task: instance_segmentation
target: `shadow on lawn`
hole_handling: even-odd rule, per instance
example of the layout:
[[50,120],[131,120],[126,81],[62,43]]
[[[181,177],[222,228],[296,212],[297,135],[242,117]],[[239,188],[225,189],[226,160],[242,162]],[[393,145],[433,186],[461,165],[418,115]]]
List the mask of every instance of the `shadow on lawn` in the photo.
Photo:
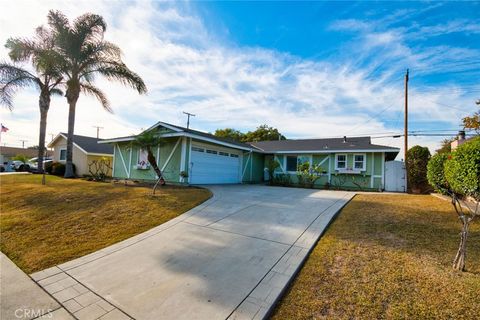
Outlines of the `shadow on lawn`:
[[[395,250],[418,256],[427,255],[449,267],[458,249],[460,238],[461,225],[449,203],[439,200],[430,206],[422,205],[423,199],[411,197],[407,199],[399,198],[397,202],[391,203],[384,203],[356,198],[342,212],[338,217],[334,228],[330,228],[329,235],[336,238],[361,245],[373,245],[385,247],[389,250]],[[480,221],[474,221],[470,230],[467,248],[467,271],[480,275]]]

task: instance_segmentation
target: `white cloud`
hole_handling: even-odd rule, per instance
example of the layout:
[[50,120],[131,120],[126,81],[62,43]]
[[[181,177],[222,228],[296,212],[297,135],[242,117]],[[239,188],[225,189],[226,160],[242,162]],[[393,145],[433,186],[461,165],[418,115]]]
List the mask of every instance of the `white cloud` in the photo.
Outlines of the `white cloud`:
[[[105,17],[109,25],[106,38],[122,47],[126,64],[143,77],[149,89],[148,95],[140,96],[133,90],[101,80],[97,83],[107,94],[115,111],[113,115],[103,111],[98,103],[84,96],[79,99],[75,133],[94,136],[94,125],[103,125],[102,137],[112,137],[136,133],[160,120],[180,124],[185,121],[182,111],[190,111],[197,115],[193,120],[193,127],[207,131],[222,127],[232,127],[243,130],[250,130],[263,123],[277,127],[289,137],[295,138],[351,135],[392,131],[391,125],[374,116],[383,109],[382,117],[397,117],[403,106],[401,73],[397,65],[392,65],[390,73],[371,76],[378,63],[361,67],[354,61],[345,60],[341,62],[307,60],[263,48],[229,46],[218,39],[206,29],[202,20],[187,8],[179,8],[170,3],[96,1],[94,9],[91,2],[23,2],[8,6],[0,19],[0,42],[4,43],[8,36],[29,36],[36,26],[45,22],[48,9],[57,8],[73,18],[85,12],[94,10]],[[13,113],[2,108],[0,115],[11,131],[2,137],[2,143],[19,145],[18,139],[28,139],[31,145],[37,144],[38,117],[36,92],[32,91],[18,92]],[[438,91],[434,94],[412,91],[411,115],[415,119],[437,119],[455,125],[459,118],[458,111],[451,109],[444,111],[436,102],[455,105],[464,100],[461,90],[452,95],[445,87],[445,93]],[[377,31],[373,34],[365,33],[364,39],[369,39],[365,46],[351,51],[349,56],[362,58],[380,47],[384,48],[379,57],[388,63],[393,59],[412,60],[420,64],[426,53],[414,53],[404,44],[393,45],[401,33]],[[64,99],[55,98],[49,114],[48,132],[67,131],[67,107]],[[354,20],[337,24],[336,29],[348,27],[367,31],[368,24]],[[389,139],[388,142],[400,147],[402,141]],[[427,140],[412,139],[433,145],[434,138]],[[7,57],[3,47],[0,51],[0,59]]]

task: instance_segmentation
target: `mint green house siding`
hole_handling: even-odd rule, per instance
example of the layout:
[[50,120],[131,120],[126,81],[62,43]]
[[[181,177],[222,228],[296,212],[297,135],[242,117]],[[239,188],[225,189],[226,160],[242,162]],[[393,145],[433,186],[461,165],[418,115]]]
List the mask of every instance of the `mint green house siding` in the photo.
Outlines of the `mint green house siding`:
[[[377,190],[384,188],[384,177],[385,155],[383,152],[340,152],[342,153],[314,154],[303,153],[293,154],[276,154],[273,156],[265,156],[265,162],[273,157],[280,163],[280,167],[276,171],[276,175],[288,175],[290,180],[293,185],[297,184],[298,180],[296,172],[286,172],[286,158],[289,156],[310,158],[312,163],[320,167],[320,176],[316,181],[314,186],[317,188],[325,188],[330,187],[342,189],[354,189]],[[354,168],[354,155],[364,155],[364,168],[358,172],[343,172],[336,169],[336,155],[346,155],[346,168]]]
[[258,183],[264,181],[265,169],[265,155],[255,152],[243,152],[242,175],[242,183]]
[[[156,180],[156,174],[152,168],[146,169],[137,169],[137,165],[139,156],[139,147],[132,142],[125,142],[123,143],[116,143],[114,146],[114,155],[115,159],[114,164],[113,176],[117,178],[140,180]],[[180,165],[181,153],[182,137],[178,137],[174,138],[167,138],[162,141],[161,145],[152,150],[157,160],[157,164],[162,171],[167,181],[178,182],[180,175]]]
[[[268,175],[265,169],[269,160],[275,159],[280,165],[275,171],[275,175],[281,185],[300,185],[295,164],[307,161],[320,169],[314,187],[321,188],[376,190],[385,189],[385,159],[393,160],[398,149],[370,144],[370,140],[352,138],[351,143],[364,143],[357,148],[350,144],[343,146],[344,141],[336,144],[331,139],[326,142],[317,143],[318,148],[308,148],[305,142],[312,144],[313,139],[296,142],[296,140],[282,141],[269,141],[271,148],[265,147],[265,142],[259,142],[260,146],[254,144],[244,144],[226,140],[201,132],[168,124],[160,121],[156,125],[146,130],[154,130],[162,139],[161,144],[153,149],[158,165],[162,171],[167,182],[200,184],[219,183],[263,183]],[[112,143],[114,148],[113,177],[122,179],[157,180],[155,171],[147,166],[138,166],[140,150],[135,143],[135,137],[125,137],[104,141],[104,143]],[[309,150],[307,151],[291,151],[296,150]]]

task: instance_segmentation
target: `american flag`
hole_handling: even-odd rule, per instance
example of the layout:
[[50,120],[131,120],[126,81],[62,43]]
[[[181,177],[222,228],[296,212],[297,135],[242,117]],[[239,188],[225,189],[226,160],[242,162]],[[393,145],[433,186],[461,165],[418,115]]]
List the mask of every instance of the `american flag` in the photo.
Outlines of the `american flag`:
[[9,129],[2,124],[0,124],[1,126],[1,132],[7,132]]

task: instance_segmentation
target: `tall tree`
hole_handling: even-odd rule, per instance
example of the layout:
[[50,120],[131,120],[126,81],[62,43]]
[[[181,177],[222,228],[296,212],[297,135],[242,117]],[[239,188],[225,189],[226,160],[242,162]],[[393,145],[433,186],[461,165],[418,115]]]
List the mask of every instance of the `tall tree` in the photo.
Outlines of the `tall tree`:
[[241,142],[243,139],[245,135],[241,132],[237,130],[231,128],[227,128],[223,129],[216,129],[214,135],[221,138],[224,138],[239,142]]
[[104,93],[92,83],[96,76],[102,76],[111,81],[117,81],[135,89],[141,94],[147,91],[146,85],[139,75],[129,69],[122,60],[120,47],[103,39],[107,26],[102,16],[89,13],[80,16],[70,23],[65,15],[58,11],[50,11],[48,15],[48,23],[55,37],[56,48],[62,61],[62,71],[66,81],[66,96],[69,107],[67,145],[65,178],[74,177],[72,162],[73,141],[76,106],[80,93],[91,95],[99,100],[105,110],[112,112],[109,101]]
[[[47,116],[50,106],[51,96],[55,94],[62,95],[62,91],[59,89],[62,79],[59,68],[58,60],[54,51],[54,41],[52,33],[42,27],[36,29],[35,35],[32,39],[10,38],[5,45],[9,52],[9,57],[15,63],[0,62],[0,103],[6,105],[9,109],[13,109],[13,96],[16,91],[22,88],[35,86],[39,91],[40,128],[39,132],[38,155],[38,169],[43,173],[43,163],[45,152],[45,142],[47,122]],[[30,72],[15,64],[18,62],[27,62],[31,63],[34,71]]]
[[[471,116],[468,116],[462,119],[463,125],[465,129],[470,129],[475,130],[477,134],[480,134],[480,110],[476,112]],[[480,100],[477,100],[476,103],[480,108]]]
[[438,150],[437,148],[436,152],[437,154],[444,153],[450,153],[451,151],[451,143],[457,139],[455,138],[447,138],[443,140],[442,139],[441,146]]
[[260,126],[254,131],[250,131],[245,134],[243,141],[246,142],[271,141],[274,140],[286,140],[286,137],[281,134],[277,129],[273,127],[269,127],[269,126],[265,124]]

